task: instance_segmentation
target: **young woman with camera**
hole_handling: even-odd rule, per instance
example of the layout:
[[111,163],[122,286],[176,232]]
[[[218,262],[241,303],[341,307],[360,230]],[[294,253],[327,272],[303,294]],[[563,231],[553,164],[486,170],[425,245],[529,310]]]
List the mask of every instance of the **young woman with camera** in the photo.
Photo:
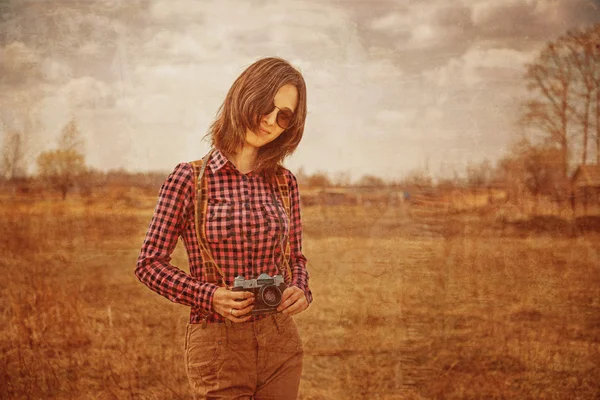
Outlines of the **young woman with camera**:
[[[305,82],[301,74],[286,61],[278,58],[264,58],[252,64],[233,83],[209,132],[213,148],[201,162],[178,164],[161,188],[157,205],[139,256],[135,272],[140,281],[169,300],[192,307],[185,342],[185,361],[187,374],[196,398],[296,399],[302,367],[303,350],[298,331],[291,316],[305,310],[312,300],[305,257],[302,252],[302,229],[297,181],[292,173],[280,165],[283,159],[294,151],[302,138],[307,111]],[[190,274],[170,264],[171,254],[181,236],[188,253]]]

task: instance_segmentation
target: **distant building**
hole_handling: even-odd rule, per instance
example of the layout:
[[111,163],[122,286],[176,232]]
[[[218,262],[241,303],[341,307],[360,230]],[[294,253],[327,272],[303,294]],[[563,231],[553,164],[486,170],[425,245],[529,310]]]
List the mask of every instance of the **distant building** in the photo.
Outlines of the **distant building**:
[[589,203],[600,204],[600,164],[587,164],[585,165],[580,165],[576,170],[572,177],[571,181],[573,194],[572,198],[573,204],[573,208],[575,207],[575,203],[583,202],[585,207]]

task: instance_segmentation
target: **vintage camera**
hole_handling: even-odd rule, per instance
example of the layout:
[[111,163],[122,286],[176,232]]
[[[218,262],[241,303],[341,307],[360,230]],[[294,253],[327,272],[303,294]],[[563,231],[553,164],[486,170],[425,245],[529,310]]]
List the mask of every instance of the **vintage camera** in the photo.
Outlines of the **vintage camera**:
[[254,307],[252,311],[252,315],[268,314],[277,312],[277,308],[281,302],[283,292],[287,287],[281,275],[276,275],[272,277],[267,274],[263,273],[255,279],[250,279],[246,280],[243,276],[237,276],[234,280],[232,291],[248,291],[254,293],[255,297]]

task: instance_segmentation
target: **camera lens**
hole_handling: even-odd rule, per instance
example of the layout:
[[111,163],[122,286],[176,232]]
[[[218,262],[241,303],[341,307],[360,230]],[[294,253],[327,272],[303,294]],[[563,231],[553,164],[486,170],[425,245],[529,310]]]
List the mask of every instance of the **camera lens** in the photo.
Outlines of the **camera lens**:
[[260,294],[262,300],[266,305],[270,307],[274,307],[280,304],[281,300],[281,292],[276,286],[270,285],[262,288]]

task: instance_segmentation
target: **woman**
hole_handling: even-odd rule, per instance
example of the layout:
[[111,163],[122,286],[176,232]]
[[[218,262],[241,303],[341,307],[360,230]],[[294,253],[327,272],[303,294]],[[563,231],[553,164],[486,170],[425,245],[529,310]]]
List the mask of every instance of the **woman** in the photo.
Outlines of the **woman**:
[[[302,343],[291,315],[304,311],[312,300],[306,267],[306,259],[302,253],[302,232],[297,181],[290,171],[279,166],[283,159],[295,150],[302,137],[306,115],[306,87],[302,75],[286,61],[278,58],[265,58],[254,63],[239,76],[230,89],[209,132],[214,150],[203,159],[203,170],[200,174],[191,163],[178,164],[161,188],[157,205],[137,262],[136,276],[151,289],[171,300],[191,307],[190,320],[186,331],[185,360],[188,377],[196,398],[214,398],[295,399],[298,393],[303,357]],[[261,275],[283,275],[286,285],[275,313],[265,314],[251,313],[259,301],[252,292],[230,290],[237,275],[248,281]],[[168,262],[180,236],[188,253],[190,275]],[[288,192],[277,189],[277,176],[286,178]],[[195,215],[200,196],[206,211]],[[205,184],[205,192],[196,193],[195,185]],[[285,249],[284,243],[289,243],[289,253]]]

